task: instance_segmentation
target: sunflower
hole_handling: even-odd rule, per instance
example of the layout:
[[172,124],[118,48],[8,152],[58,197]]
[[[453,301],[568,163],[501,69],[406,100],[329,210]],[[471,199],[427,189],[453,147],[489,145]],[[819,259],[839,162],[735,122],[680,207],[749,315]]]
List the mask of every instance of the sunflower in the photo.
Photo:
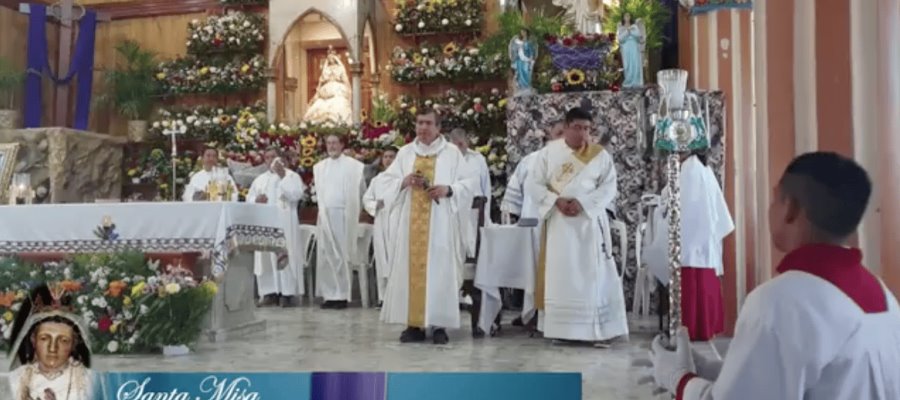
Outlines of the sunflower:
[[311,148],[316,146],[317,142],[316,137],[311,135],[310,136],[306,136],[302,139],[301,140],[301,146],[305,148]]
[[579,85],[584,83],[586,78],[585,74],[582,70],[578,69],[571,69],[566,75],[567,84],[572,86]]
[[312,167],[315,163],[315,159],[311,157],[305,157],[301,158],[300,163],[301,167],[307,168]]
[[443,54],[446,56],[451,57],[457,53],[458,49],[457,45],[453,42],[449,42],[444,46],[443,50]]
[[304,147],[301,152],[301,156],[304,157],[311,157],[314,155],[315,151],[313,148],[309,147]]
[[228,115],[220,115],[218,119],[221,126],[222,125],[227,125],[231,120],[230,116]]

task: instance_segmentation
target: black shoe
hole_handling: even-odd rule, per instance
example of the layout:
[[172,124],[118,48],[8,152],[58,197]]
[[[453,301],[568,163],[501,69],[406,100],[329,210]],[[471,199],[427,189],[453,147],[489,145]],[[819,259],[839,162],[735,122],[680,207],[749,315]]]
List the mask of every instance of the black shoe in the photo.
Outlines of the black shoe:
[[335,302],[333,301],[326,301],[322,303],[320,307],[322,309],[334,309],[335,307]]
[[279,296],[274,294],[269,294],[271,295],[265,295],[257,304],[258,307],[267,307],[274,306],[279,304]]
[[413,343],[424,342],[426,339],[426,334],[424,330],[420,328],[410,327],[403,331],[400,337],[400,343]]
[[480,339],[485,337],[485,333],[480,327],[477,327],[473,328],[472,333],[473,338],[478,339]]
[[379,301],[377,306],[375,307],[380,310],[381,309],[383,308],[383,301]]
[[348,301],[344,300],[340,301],[336,301],[335,300],[333,309],[346,309],[348,306]]
[[296,307],[297,305],[296,301],[295,300],[295,296],[282,296],[279,302],[281,307],[284,308]]
[[516,317],[511,323],[512,326],[520,327],[525,326],[521,317]]
[[449,337],[444,329],[435,329],[433,333],[433,343],[437,345],[446,345],[449,341]]

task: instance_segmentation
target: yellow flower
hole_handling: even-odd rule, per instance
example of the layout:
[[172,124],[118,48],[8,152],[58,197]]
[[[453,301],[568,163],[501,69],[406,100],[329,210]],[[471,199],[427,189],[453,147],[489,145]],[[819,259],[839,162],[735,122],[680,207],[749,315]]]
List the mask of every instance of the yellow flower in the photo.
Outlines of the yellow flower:
[[301,155],[304,157],[312,157],[314,154],[314,149],[310,147],[304,147],[302,150]]
[[501,99],[498,103],[498,106],[502,108],[503,106],[504,108],[507,103],[507,99],[503,98],[505,99]]
[[217,285],[215,282],[211,281],[206,281],[201,285],[206,292],[213,296],[217,293],[218,289]]
[[164,190],[168,188],[168,184],[166,183],[163,183],[159,184],[159,189],[160,189]]
[[457,52],[458,48],[454,42],[450,42],[445,45],[443,49],[443,52],[445,56],[452,56]]
[[241,72],[243,73],[247,73],[250,69],[250,66],[246,64],[244,64],[241,68]]
[[137,175],[138,174],[138,170],[136,168],[132,168],[128,170],[128,176],[133,177]]
[[584,83],[586,77],[584,72],[582,70],[575,68],[577,69],[571,69],[566,75],[566,80],[569,85],[579,85]]
[[170,294],[174,294],[178,293],[181,289],[180,285],[176,283],[173,282],[166,285],[165,286],[165,291]]
[[166,78],[166,74],[163,72],[161,72],[156,74],[156,78],[159,80],[164,80]]
[[[146,284],[146,283],[142,281],[132,287],[131,294],[132,297],[137,297],[143,293],[143,289],[145,288]],[[129,299],[130,302],[130,298],[125,298]]]
[[205,75],[209,72],[209,68],[207,67],[204,67],[199,70],[200,75]]
[[12,312],[10,311],[6,311],[3,315],[3,319],[8,322],[12,320],[14,316]]
[[130,306],[132,305],[132,301],[131,297],[127,296],[126,295],[123,299],[123,304],[126,306]]
[[317,142],[316,137],[312,135],[304,137],[301,141],[301,146],[311,148],[316,146]]
[[306,167],[307,168],[312,167],[315,163],[315,159],[311,157],[305,157],[301,159],[300,164],[302,167]]
[[23,299],[25,296],[25,292],[21,290],[16,293],[16,299],[19,300]]
[[416,115],[417,110],[418,109],[414,106],[409,109],[409,110],[412,115]]
[[109,327],[109,332],[113,334],[115,334],[118,329],[120,322],[116,322]]
[[219,117],[219,121],[220,125],[224,125],[228,124],[231,120],[230,116],[226,115],[222,115]]

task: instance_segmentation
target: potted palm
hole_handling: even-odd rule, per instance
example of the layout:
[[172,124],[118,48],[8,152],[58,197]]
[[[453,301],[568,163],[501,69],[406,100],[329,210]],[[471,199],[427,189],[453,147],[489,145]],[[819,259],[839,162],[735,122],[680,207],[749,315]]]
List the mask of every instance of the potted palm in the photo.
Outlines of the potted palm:
[[0,129],[14,129],[18,128],[19,112],[14,105],[15,94],[21,87],[23,83],[25,74],[20,68],[16,68],[10,60],[0,57]]
[[156,56],[153,52],[141,48],[136,41],[126,40],[119,43],[116,47],[116,51],[122,59],[121,68],[106,72],[105,78],[107,85],[107,93],[102,99],[112,104],[120,115],[128,119],[128,136],[132,141],[139,142],[144,140],[148,127],[147,119],[151,113],[158,87],[153,77],[157,65]]

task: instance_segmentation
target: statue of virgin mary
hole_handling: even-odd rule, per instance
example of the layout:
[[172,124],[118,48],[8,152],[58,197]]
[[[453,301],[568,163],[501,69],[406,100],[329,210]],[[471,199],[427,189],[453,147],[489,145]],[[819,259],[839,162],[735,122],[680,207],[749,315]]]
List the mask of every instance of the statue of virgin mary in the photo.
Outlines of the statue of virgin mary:
[[345,67],[339,56],[330,48],[322,69],[315,95],[311,101],[303,120],[307,123],[341,125],[352,125],[351,89]]
[[10,350],[11,371],[8,376],[9,392],[1,397],[15,400],[94,400],[94,375],[90,369],[90,342],[86,325],[74,311],[71,297],[67,295],[61,284],[38,286],[21,305],[11,330],[14,342]]

